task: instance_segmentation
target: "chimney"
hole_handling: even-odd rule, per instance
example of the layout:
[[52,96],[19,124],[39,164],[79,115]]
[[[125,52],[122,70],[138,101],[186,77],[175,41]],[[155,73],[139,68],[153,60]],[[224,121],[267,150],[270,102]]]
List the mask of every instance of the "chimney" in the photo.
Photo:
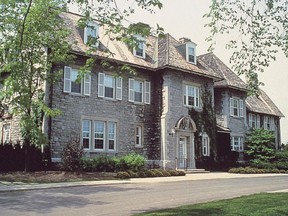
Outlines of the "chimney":
[[179,39],[179,41],[181,44],[185,44],[189,42],[192,42],[191,39],[184,37],[183,37]]

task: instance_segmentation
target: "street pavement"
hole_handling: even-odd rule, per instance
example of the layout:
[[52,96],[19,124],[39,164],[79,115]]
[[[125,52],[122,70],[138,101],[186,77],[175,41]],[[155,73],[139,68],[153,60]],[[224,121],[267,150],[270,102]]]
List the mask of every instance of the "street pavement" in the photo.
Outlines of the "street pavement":
[[[288,174],[233,174],[225,172],[210,172],[206,173],[198,173],[186,174],[186,176],[165,177],[143,178],[134,178],[127,180],[116,180],[86,181],[72,182],[50,183],[30,183],[12,182],[14,183],[8,182],[0,181],[0,192],[18,191],[43,189],[56,188],[74,187],[85,186],[108,185],[115,184],[122,184],[153,183],[171,182],[188,181],[198,180],[219,179],[245,178],[265,177],[274,176],[288,176]],[[288,192],[288,185],[286,189],[279,191],[281,192]]]

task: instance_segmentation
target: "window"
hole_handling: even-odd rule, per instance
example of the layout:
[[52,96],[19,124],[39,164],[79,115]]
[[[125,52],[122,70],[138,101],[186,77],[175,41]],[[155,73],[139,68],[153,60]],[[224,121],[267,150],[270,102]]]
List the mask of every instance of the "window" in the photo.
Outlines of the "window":
[[150,104],[151,88],[150,90],[151,86],[150,82],[146,81],[142,81],[131,79],[129,79],[129,101],[132,102],[136,102],[141,103]]
[[205,132],[202,137],[202,155],[205,156],[210,156],[210,141],[208,136]]
[[142,127],[140,126],[136,126],[135,129],[135,143],[136,147],[141,147],[142,145]]
[[243,141],[243,137],[241,136],[232,136],[231,139],[231,150],[234,151],[243,151],[244,149]]
[[2,139],[3,143],[9,143],[10,139],[10,124],[7,124],[3,125],[3,135]]
[[197,107],[198,108],[200,107],[199,96],[199,87],[191,86],[193,85],[184,85],[184,105],[189,106]]
[[189,43],[187,44],[186,45],[186,61],[193,64],[196,64],[196,47],[194,43]]
[[272,131],[276,130],[275,129],[275,125],[274,118],[271,116],[264,116],[264,129]]
[[255,114],[249,113],[248,117],[249,119],[249,127],[254,128],[260,128],[260,116],[259,114]]
[[91,76],[88,72],[83,79],[79,80],[78,77],[78,70],[70,67],[65,66],[64,69],[64,90],[62,91],[69,93],[75,93],[79,94],[90,95],[91,87]]
[[96,47],[100,46],[99,45],[99,40],[98,42],[99,34],[99,27],[97,23],[93,22],[89,22],[85,28],[84,31],[84,43]]
[[84,119],[83,121],[82,119],[82,142],[83,148],[84,150],[97,151],[102,151],[100,152],[107,151],[116,151],[116,143],[117,133],[116,135],[117,127],[117,123],[113,121],[108,121]]
[[239,117],[243,117],[243,100],[242,100],[238,98],[230,98],[230,115],[232,116]]
[[134,37],[136,40],[136,47],[133,48],[133,55],[137,56],[138,57],[144,58],[146,57],[145,50],[145,38],[142,37],[138,35],[135,35]]
[[109,98],[113,99],[122,100],[122,77],[116,77],[102,73],[99,73],[98,76],[98,97],[105,98]]
[[82,123],[82,138],[83,148],[85,149],[89,149],[90,147],[90,137],[91,125],[91,121],[89,120],[83,120]]

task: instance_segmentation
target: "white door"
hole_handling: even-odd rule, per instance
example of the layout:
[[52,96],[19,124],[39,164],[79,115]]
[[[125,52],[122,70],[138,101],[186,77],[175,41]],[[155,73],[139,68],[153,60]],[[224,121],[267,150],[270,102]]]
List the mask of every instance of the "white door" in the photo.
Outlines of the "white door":
[[187,155],[186,150],[187,152],[186,148],[187,144],[187,138],[185,137],[180,137],[179,140],[179,158],[178,162],[179,160],[178,168],[181,169],[185,169],[186,167],[186,163]]

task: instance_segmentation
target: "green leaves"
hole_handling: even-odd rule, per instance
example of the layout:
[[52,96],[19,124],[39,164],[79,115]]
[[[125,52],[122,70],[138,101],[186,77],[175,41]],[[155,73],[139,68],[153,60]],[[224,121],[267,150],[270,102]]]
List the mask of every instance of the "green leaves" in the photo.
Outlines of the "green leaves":
[[258,86],[263,85],[258,79],[258,73],[264,72],[264,68],[269,66],[271,62],[275,60],[275,55],[279,50],[279,48],[283,50],[288,58],[288,30],[287,1],[271,0],[266,1],[262,0],[245,1],[239,0],[213,0],[209,12],[204,16],[210,20],[206,27],[210,28],[210,36],[206,39],[210,44],[210,51],[213,51],[214,46],[216,43],[215,37],[220,34],[227,35],[227,44],[226,48],[232,49],[233,53],[230,59],[234,71],[240,75],[243,74],[248,78],[248,89],[250,90],[250,94],[258,94],[259,92]]

